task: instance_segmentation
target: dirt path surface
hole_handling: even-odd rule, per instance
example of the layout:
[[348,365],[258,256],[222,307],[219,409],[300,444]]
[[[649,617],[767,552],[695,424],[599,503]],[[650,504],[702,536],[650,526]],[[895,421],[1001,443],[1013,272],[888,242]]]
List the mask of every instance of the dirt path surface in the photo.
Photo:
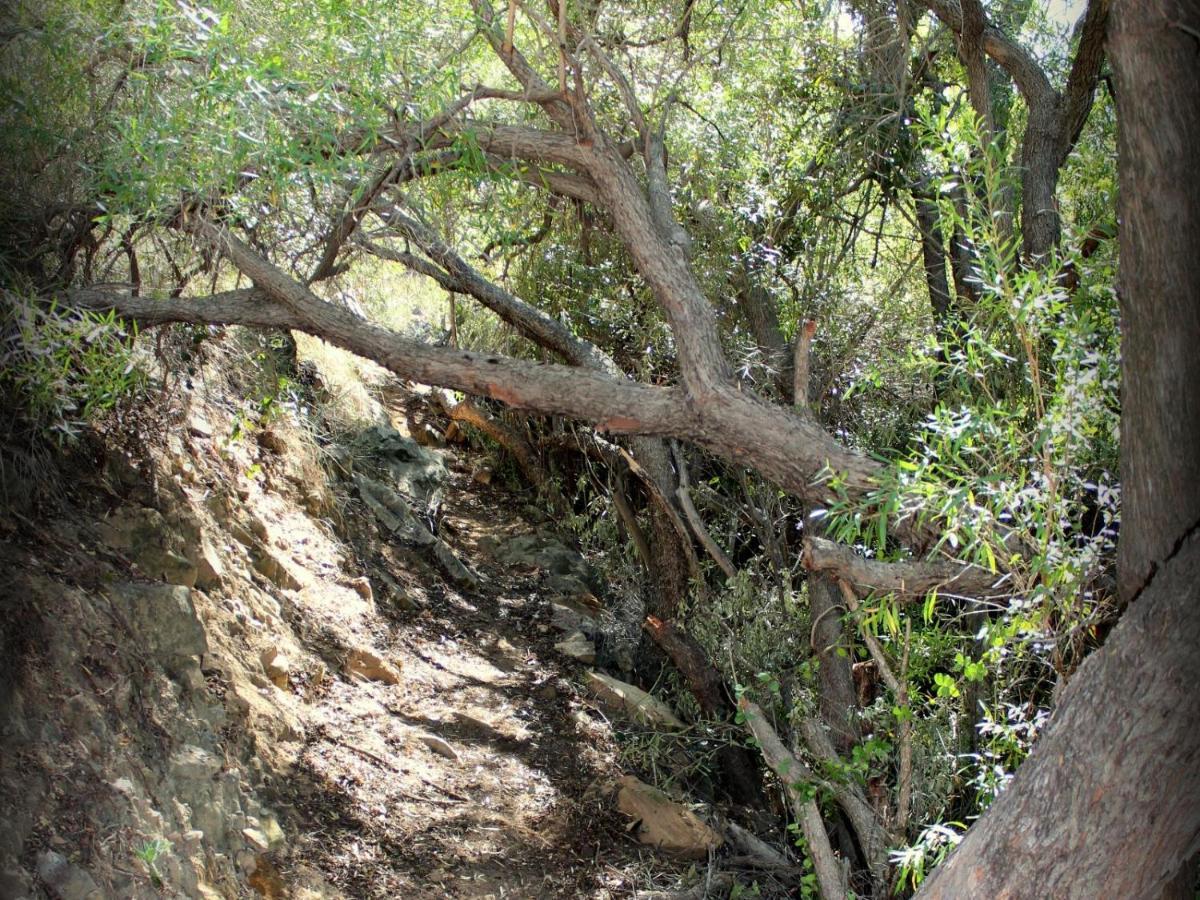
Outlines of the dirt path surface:
[[0,835],[0,896],[44,900],[279,898],[627,898],[682,884],[705,886],[710,831],[683,805],[654,805],[702,847],[691,862],[648,848],[635,820],[619,812],[614,794],[623,769],[614,728],[657,741],[661,730],[614,719],[582,687],[588,667],[555,648],[594,605],[587,564],[526,505],[531,498],[476,479],[480,459],[458,448],[425,449],[410,439],[398,396],[387,421],[364,429],[371,450],[317,442],[304,422],[284,418],[246,428],[239,400],[247,390],[216,378],[180,396],[152,441],[140,427],[133,446],[98,445],[72,476],[53,515],[0,521],[0,805],[8,816]]
[[283,881],[304,881],[287,868],[314,867],[332,884],[354,897],[602,897],[621,884],[621,846],[630,843],[598,784],[615,771],[611,734],[572,680],[573,670],[554,650],[555,633],[545,628],[538,572],[513,572],[480,548],[487,540],[531,532],[531,527],[509,511],[515,499],[498,490],[470,484],[464,472],[452,470],[440,532],[478,572],[481,586],[473,592],[435,584],[425,612],[393,615],[386,637],[387,655],[399,668],[399,684],[329,679],[313,692],[310,727],[294,774],[280,784],[276,807],[293,809],[300,835],[283,868]]

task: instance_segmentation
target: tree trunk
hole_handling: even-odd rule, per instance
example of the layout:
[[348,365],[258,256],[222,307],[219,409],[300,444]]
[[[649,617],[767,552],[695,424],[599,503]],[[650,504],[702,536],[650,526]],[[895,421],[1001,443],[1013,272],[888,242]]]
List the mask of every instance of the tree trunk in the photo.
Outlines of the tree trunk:
[[1197,38],[1188,25],[1190,3],[1166,0],[1139,4],[1125,0],[1114,5],[1110,47],[1116,78],[1120,138],[1121,288],[1123,359],[1122,473],[1124,504],[1118,571],[1122,595],[1131,605],[1102,648],[1085,661],[1064,695],[1057,714],[1009,786],[917,895],[923,898],[1116,897],[1158,899],[1180,876],[1181,867],[1200,849],[1200,675],[1200,439],[1200,304],[1200,183],[1195,179],[1200,132],[1200,80],[1197,76]]
[[1110,636],[1106,646],[1086,660],[1067,689],[1058,712],[1008,787],[968,833],[962,844],[923,886],[918,898],[992,898],[1103,897],[1154,900],[1200,844],[1200,697],[1195,688],[1200,676],[1200,536],[1193,536],[1167,561]]
[[1122,527],[1117,557],[1121,598],[1128,601],[1152,574],[1156,565],[1170,554],[1183,533],[1200,521],[1200,286],[1200,228],[1197,223],[1200,200],[1200,62],[1200,39],[1182,23],[1197,24],[1194,2],[1161,0],[1138,5],[1117,4],[1109,40],[1115,73],[1120,143],[1120,297],[1122,321]]

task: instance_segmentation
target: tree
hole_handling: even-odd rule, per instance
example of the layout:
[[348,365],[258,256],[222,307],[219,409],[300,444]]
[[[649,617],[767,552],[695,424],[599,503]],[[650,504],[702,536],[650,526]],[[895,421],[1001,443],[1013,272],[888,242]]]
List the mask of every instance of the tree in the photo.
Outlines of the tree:
[[[897,630],[889,649],[878,642],[861,615],[841,615],[883,597],[876,607],[902,606],[952,591],[965,603],[1068,592],[1074,581],[1048,587],[1047,547],[1056,552],[1072,540],[1067,498],[1035,509],[1047,520],[1042,546],[1005,520],[1005,498],[979,503],[967,476],[922,503],[903,492],[911,469],[895,468],[864,449],[892,449],[894,457],[925,474],[902,439],[876,445],[839,427],[832,391],[810,384],[808,303],[820,294],[820,274],[874,267],[882,247],[915,243],[944,372],[981,346],[1000,363],[977,379],[976,370],[937,380],[932,396],[897,417],[954,417],[953,402],[995,389],[995,421],[1016,412],[1032,424],[1010,457],[1038,451],[1051,496],[1058,492],[1039,370],[1046,336],[1028,332],[1009,308],[995,323],[988,316],[1026,294],[1059,297],[1060,181],[1067,157],[1078,144],[1100,75],[1107,0],[1092,0],[1079,26],[1062,88],[1015,35],[1029,5],[1005,4],[993,22],[979,2],[928,2],[940,27],[906,2],[850,4],[863,37],[851,63],[805,85],[773,54],[811,26],[814,55],[837,57],[825,47],[828,16],[752,5],[726,22],[717,9],[696,17],[694,3],[639,13],[641,37],[628,37],[619,10],[511,3],[508,18],[475,0],[468,26],[418,5],[330,13],[322,40],[300,11],[268,35],[254,32],[238,4],[221,12],[193,8],[127,36],[117,28],[88,70],[114,66],[105,110],[120,109],[126,124],[91,165],[96,194],[71,207],[67,260],[82,250],[89,271],[96,246],[115,234],[128,265],[126,290],[82,282],[67,265],[47,277],[28,267],[41,292],[90,309],[115,310],[144,324],[233,323],[307,332],[379,362],[403,378],[593,425],[628,449],[597,439],[592,446],[608,463],[628,468],[644,487],[651,533],[633,540],[660,586],[647,628],[681,670],[707,713],[730,712],[723,681],[702,648],[672,621],[700,568],[694,543],[735,580],[738,573],[691,502],[684,453],[672,453],[663,439],[678,438],[711,455],[692,457],[723,481],[739,484],[760,542],[788,584],[789,532],[806,512],[825,512],[825,535],[844,539],[840,545],[817,536],[810,518],[804,551],[818,713],[799,722],[799,744],[822,770],[848,770],[846,759],[860,740],[850,658],[837,652],[844,642],[870,653],[903,714],[911,714]],[[474,266],[448,236],[498,225],[502,236],[487,247],[535,247],[575,210],[582,257],[601,252],[621,272],[631,307],[655,322],[660,316],[672,371],[654,381],[631,378],[630,348],[568,326],[541,297],[554,292],[537,282],[551,263],[532,264],[521,291],[499,277],[488,261]],[[445,291],[472,298],[518,332],[543,354],[539,359],[433,346],[390,332],[329,299],[338,276],[371,255],[432,278]],[[827,897],[846,890],[832,853],[839,819],[852,837],[835,848],[856,861],[855,890],[882,896],[891,889],[887,845],[905,843],[910,798],[912,729],[898,728],[897,818],[854,778],[810,777],[837,809],[824,823],[810,798],[798,812]],[[1053,736],[1079,741],[1077,726],[1096,701],[1088,685],[1121,685],[1121,645],[1165,640],[1174,648],[1195,623],[1165,615],[1174,633],[1151,632],[1141,610],[1177,586],[1168,557],[1195,516],[1194,493],[1177,492],[1183,506],[1169,524],[1146,526],[1144,545],[1122,569],[1127,598],[1146,581],[1151,561],[1162,561],[1164,581],[1157,578],[1069,694]],[[1029,810],[1049,827],[1066,808],[1039,806],[1043,752],[929,889],[993,862],[975,847]],[[1168,420],[1154,387],[1146,388],[1147,419],[1125,424],[1127,484],[1166,464],[1165,447],[1149,438]],[[1191,326],[1165,332],[1165,306],[1128,307],[1144,288],[1126,282],[1126,333],[1179,338],[1186,349]],[[733,72],[735,93],[716,121],[687,93],[715,72]],[[471,205],[522,190],[511,220],[452,223]],[[1121,233],[1126,263],[1170,247],[1161,225]],[[1124,360],[1134,398],[1164,360],[1151,357],[1152,339]],[[758,169],[727,162],[755,143],[741,129],[783,148]],[[1136,488],[1124,544],[1136,549],[1139,511],[1159,503],[1151,480]],[[754,379],[730,366],[730,345],[754,351],[772,376]],[[171,272],[157,297],[138,262],[139,246],[154,242],[153,263]],[[975,123],[947,103],[948,81],[963,79]],[[895,242],[885,226],[910,205],[914,232]],[[806,105],[819,110],[821,138],[801,141]],[[791,508],[750,482],[743,466],[790,495]],[[1173,456],[1177,478],[1195,485],[1192,454]],[[881,294],[896,293],[912,268],[896,263]],[[213,294],[186,296],[198,273],[212,274]],[[849,329],[841,342],[852,347],[872,329],[873,317]],[[524,211],[543,223],[529,235],[512,237]],[[1008,122],[1026,121],[1017,151],[1009,151]],[[955,628],[968,640],[980,629],[977,611]],[[1191,375],[1182,349],[1167,354],[1175,373]],[[1153,144],[1123,147],[1126,160],[1148,158]],[[632,534],[638,512],[612,498]],[[820,336],[832,335],[839,309],[828,307]],[[811,258],[822,261],[797,288],[794,277]],[[1106,713],[1137,715],[1138,703],[1111,704]],[[529,449],[492,427],[531,466]],[[1193,435],[1171,432],[1171,447],[1190,447]],[[931,133],[948,135],[949,150],[929,148]],[[613,280],[588,283],[597,293],[617,292]],[[965,731],[973,737],[975,712],[967,702]],[[1166,314],[1187,320],[1182,298]],[[759,206],[730,200],[770,194]],[[790,148],[814,152],[802,165]],[[1166,298],[1181,280],[1153,290]]]
[[1121,594],[1130,607],[1102,649],[1085,661],[1052,724],[1003,796],[974,827],[948,862],[931,876],[920,897],[1117,896],[1155,898],[1161,895],[1200,844],[1200,708],[1194,688],[1200,667],[1195,648],[1200,635],[1200,534],[1200,422],[1196,387],[1200,364],[1192,348],[1200,335],[1200,265],[1193,250],[1200,239],[1200,199],[1193,173],[1200,130],[1200,84],[1193,77],[1197,38],[1182,28],[1184,3],[1137,4],[1117,1],[1110,33],[1120,126],[1123,371],[1122,472],[1126,492],[1120,548]]

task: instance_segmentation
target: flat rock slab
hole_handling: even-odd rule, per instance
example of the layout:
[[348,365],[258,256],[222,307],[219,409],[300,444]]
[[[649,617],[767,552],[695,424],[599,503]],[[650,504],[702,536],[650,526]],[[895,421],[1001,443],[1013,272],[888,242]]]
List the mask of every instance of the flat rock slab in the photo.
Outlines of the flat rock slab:
[[585,677],[585,685],[597,700],[614,711],[623,713],[642,725],[671,730],[682,730],[687,727],[674,713],[668,705],[637,687],[605,674],[590,670]]
[[704,859],[722,843],[722,837],[689,808],[672,800],[664,793],[632,776],[624,776],[618,781],[619,787],[617,799],[618,809],[637,823],[636,836],[640,842],[663,852],[688,859]]
[[348,674],[365,680],[378,681],[388,684],[399,684],[401,679],[398,669],[374,651],[366,648],[358,648],[350,651],[346,659],[345,667]]

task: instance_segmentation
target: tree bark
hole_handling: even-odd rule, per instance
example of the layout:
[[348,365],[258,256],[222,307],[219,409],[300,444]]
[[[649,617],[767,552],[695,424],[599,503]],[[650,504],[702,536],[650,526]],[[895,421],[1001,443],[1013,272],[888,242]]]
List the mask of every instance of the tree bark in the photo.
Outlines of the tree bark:
[[1195,4],[1181,0],[1159,0],[1138,5],[1118,3],[1110,38],[1115,76],[1119,127],[1120,251],[1119,295],[1122,320],[1122,416],[1121,439],[1122,526],[1118,552],[1118,587],[1123,600],[1132,598],[1186,531],[1200,521],[1200,313],[1200,157],[1200,69]]
[[1156,576],[1114,629],[1105,647],[1085,660],[1063,696],[1059,710],[1008,787],[969,832],[947,862],[933,872],[917,896],[926,900],[973,897],[1004,898],[1087,897],[1158,898],[1183,861],[1200,848],[1200,696],[1195,689],[1200,677],[1200,537],[1194,534],[1159,569]]
[[818,665],[819,692],[818,701],[821,716],[829,729],[833,740],[838,750],[845,752],[862,737],[854,714],[857,707],[857,696],[854,686],[843,617],[845,611],[836,577],[817,572],[809,575],[807,585],[811,619],[811,643]]

